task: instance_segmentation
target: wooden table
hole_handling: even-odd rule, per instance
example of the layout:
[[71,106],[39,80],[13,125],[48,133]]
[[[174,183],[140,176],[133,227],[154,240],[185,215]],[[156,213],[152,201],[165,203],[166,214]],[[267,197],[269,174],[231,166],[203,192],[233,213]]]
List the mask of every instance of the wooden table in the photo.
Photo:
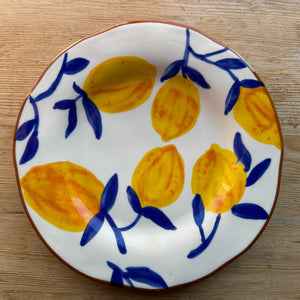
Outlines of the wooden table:
[[[300,196],[300,131],[299,127],[300,117],[300,9],[299,0],[268,0],[224,1],[220,0],[180,1],[175,0],[157,1],[134,0],[88,1],[32,1],[0,0],[0,166],[0,235],[0,299],[152,299],[262,299],[300,299]],[[185,287],[156,294],[115,287],[93,281],[84,277],[61,263],[43,244],[33,229],[22,206],[17,187],[12,157],[14,128],[19,110],[26,96],[50,61],[62,50],[70,44],[85,36],[104,29],[114,24],[137,19],[150,19],[174,21],[193,26],[228,45],[241,54],[255,69],[267,87],[274,101],[281,123],[285,146],[281,186],[278,202],[272,218],[263,234],[250,250],[209,279]]]

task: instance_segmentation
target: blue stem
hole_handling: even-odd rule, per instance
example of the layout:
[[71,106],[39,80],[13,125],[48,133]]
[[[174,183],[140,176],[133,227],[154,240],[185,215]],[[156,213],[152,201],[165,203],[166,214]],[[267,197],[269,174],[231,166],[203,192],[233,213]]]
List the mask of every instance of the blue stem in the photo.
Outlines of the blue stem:
[[39,114],[37,105],[32,97],[30,95],[29,100],[32,106],[34,111],[34,116],[35,114],[34,118],[36,122],[35,125],[34,129],[34,133],[37,135],[38,134],[39,120]]
[[141,218],[143,216],[140,214],[138,214],[136,218],[130,225],[129,225],[118,229],[121,231],[127,231],[133,228],[138,222]]
[[187,62],[189,54],[191,54],[196,58],[209,64],[215,65],[217,67],[227,72],[232,79],[236,82],[239,82],[239,80],[232,72],[232,71],[226,68],[224,68],[218,65],[213,61],[209,60],[208,57],[212,56],[228,51],[228,48],[226,47],[220,50],[205,54],[206,55],[199,54],[194,51],[190,44],[190,34],[188,28],[186,31],[186,46],[184,56],[184,66],[187,66]]
[[67,53],[65,53],[62,65],[60,70],[56,78],[48,89],[44,92],[40,94],[35,98],[32,98],[33,103],[34,102],[38,102],[48,97],[54,93],[60,82],[62,78],[64,73],[64,69],[67,61]]

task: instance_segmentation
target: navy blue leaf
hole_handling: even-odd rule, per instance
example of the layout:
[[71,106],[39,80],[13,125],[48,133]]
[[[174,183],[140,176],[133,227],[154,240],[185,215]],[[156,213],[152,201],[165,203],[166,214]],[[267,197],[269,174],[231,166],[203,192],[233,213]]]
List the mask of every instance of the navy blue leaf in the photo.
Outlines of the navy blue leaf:
[[128,186],[126,191],[127,193],[128,200],[133,210],[138,214],[140,214],[142,211],[142,207],[141,207],[139,199],[136,193],[132,187],[130,186]]
[[225,108],[224,113],[226,115],[231,111],[238,99],[240,92],[240,83],[237,81],[235,81],[233,85],[231,87],[226,98],[225,104]]
[[115,235],[116,240],[118,248],[121,254],[126,254],[127,252],[127,251],[124,239],[122,235],[121,231],[116,225],[114,221],[111,216],[107,213],[105,213],[105,217],[112,229]]
[[33,129],[36,124],[36,120],[34,119],[27,121],[22,124],[18,129],[16,133],[16,137],[15,139],[19,141],[23,140],[28,137],[28,136]]
[[216,218],[216,220],[212,231],[208,237],[208,238],[203,241],[198,247],[190,252],[187,257],[190,259],[194,258],[202,253],[210,244],[217,230],[219,223],[220,223],[221,215],[219,214]]
[[101,196],[100,209],[101,212],[108,212],[113,206],[115,202],[118,191],[118,175],[115,173],[109,180],[104,189]]
[[102,122],[100,113],[96,105],[87,97],[83,97],[82,99],[82,103],[86,113],[87,119],[89,123],[93,129],[96,139],[100,139],[102,132]]
[[168,288],[167,284],[166,283],[162,277],[157,273],[153,271],[147,267],[129,267],[125,269],[127,270],[127,276],[134,281],[146,284],[152,287],[159,288]]
[[183,60],[177,60],[168,65],[168,66],[165,71],[162,77],[161,78],[161,82],[162,82],[173,77],[178,74],[179,71],[182,66],[183,62]]
[[261,82],[257,80],[249,79],[245,79],[240,82],[240,86],[241,86],[245,88],[256,88],[262,86],[263,86],[265,85]]
[[196,194],[193,200],[192,204],[194,219],[197,226],[202,229],[202,224],[205,216],[205,212],[203,202],[200,195],[198,194]]
[[268,168],[271,162],[271,158],[267,158],[255,166],[251,171],[247,179],[246,183],[246,187],[255,184],[263,175]]
[[29,139],[28,140],[24,151],[22,156],[20,160],[20,164],[24,164],[29,161],[34,157],[37,152],[39,145],[38,137],[37,136],[37,132],[33,132],[33,133]]
[[100,212],[101,213],[96,214],[89,222],[86,227],[81,239],[80,244],[81,246],[85,246],[98,232],[101,228],[104,222],[104,214]]
[[69,138],[68,137],[73,131],[76,127],[77,123],[77,116],[76,105],[75,101],[72,101],[72,105],[70,106],[68,118],[68,126],[65,133],[65,138]]
[[66,63],[65,67],[64,65],[64,71],[63,69],[64,74],[71,75],[73,75],[81,71],[86,68],[89,63],[89,60],[82,58],[75,58]]
[[222,59],[218,61],[214,62],[216,63],[214,64],[223,69],[241,69],[247,67],[247,65],[243,60],[236,58],[225,58],[227,59]]
[[112,263],[108,261],[107,262],[108,266],[111,268],[112,268],[113,271],[111,279],[111,284],[115,284],[123,286],[123,272],[119,267]]
[[53,109],[57,109],[64,110],[68,109],[72,106],[75,101],[74,100],[66,99],[68,100],[63,100],[55,103],[55,106],[54,104]]
[[210,88],[210,86],[205,79],[201,73],[195,69],[190,67],[186,67],[185,70],[186,75],[195,83],[199,85],[203,88],[208,89]]
[[233,206],[231,210],[234,215],[241,218],[247,219],[264,220],[268,219],[268,213],[260,206],[255,204],[249,203],[241,203],[243,204],[238,204],[234,206]]
[[245,146],[242,140],[241,135],[238,131],[235,135],[234,142],[234,151],[237,157],[238,161],[239,161],[245,166],[244,170],[246,171],[244,172],[248,172],[250,168],[252,160],[251,155]]
[[142,209],[142,214],[144,217],[149,219],[157,225],[167,230],[176,230],[176,228],[172,223],[168,217],[160,210],[157,208],[148,206],[143,208]]

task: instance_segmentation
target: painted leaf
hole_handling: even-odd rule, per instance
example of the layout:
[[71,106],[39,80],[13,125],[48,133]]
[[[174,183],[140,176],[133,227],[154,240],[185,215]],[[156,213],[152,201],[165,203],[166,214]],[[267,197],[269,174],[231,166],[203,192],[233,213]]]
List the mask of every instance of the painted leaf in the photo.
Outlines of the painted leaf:
[[66,63],[66,64],[63,71],[64,71],[65,74],[69,75],[73,75],[81,71],[86,68],[89,63],[89,60],[82,58],[75,58]]
[[201,73],[195,69],[190,67],[186,67],[185,70],[186,75],[195,83],[199,85],[203,88],[208,89],[210,88],[210,86],[205,79]]
[[216,218],[216,220],[212,231],[208,237],[195,249],[190,252],[187,257],[190,259],[194,258],[201,254],[210,244],[216,232],[220,222],[221,216],[219,213]]
[[126,191],[127,193],[128,200],[133,210],[138,214],[140,214],[142,211],[142,207],[141,207],[139,199],[136,193],[132,187],[130,186],[128,186]]
[[215,64],[219,67],[223,69],[241,69],[247,67],[247,65],[243,60],[235,58],[225,58],[227,59],[222,59],[218,61],[215,62]]
[[194,218],[196,225],[200,228],[202,228],[202,224],[205,216],[205,212],[203,203],[200,195],[198,194],[196,194],[193,200],[192,205]]
[[73,83],[73,90],[77,93],[83,97],[88,97],[86,92],[79,87],[74,81]]
[[115,202],[118,191],[118,175],[115,173],[109,180],[104,189],[101,196],[100,207],[100,212],[108,212],[113,206]]
[[234,142],[234,151],[237,157],[238,161],[240,161],[245,167],[245,172],[248,172],[250,168],[252,160],[251,155],[245,146],[242,140],[241,135],[238,131],[235,135]]
[[55,103],[55,106],[54,104],[53,109],[57,109],[64,110],[69,109],[75,101],[74,100],[66,99],[67,100],[63,100]]
[[162,77],[161,78],[161,82],[162,82],[173,77],[178,74],[179,71],[182,66],[183,62],[182,60],[177,60],[168,65],[168,66],[165,71]]
[[233,206],[231,210],[234,215],[241,218],[247,219],[264,220],[268,219],[268,213],[260,206],[255,204],[249,203],[243,203]]
[[257,80],[249,79],[245,79],[240,82],[240,86],[241,86],[245,88],[256,88],[262,86],[263,86],[265,85],[261,82]]
[[231,87],[226,98],[225,104],[225,108],[224,113],[226,115],[231,111],[238,99],[240,92],[240,84],[237,80]]
[[70,106],[68,118],[68,126],[65,133],[65,138],[69,138],[68,137],[73,131],[76,127],[77,123],[77,116],[76,105],[75,101],[73,101],[71,106]]
[[84,246],[93,239],[93,238],[98,232],[101,228],[104,222],[104,214],[100,212],[101,213],[96,214],[89,222],[82,236],[80,243],[81,246]]
[[147,267],[129,267],[125,269],[127,270],[127,276],[134,281],[146,284],[152,287],[159,288],[168,288],[167,284],[166,283],[162,277],[157,273],[153,271]]
[[102,132],[102,122],[100,113],[96,105],[87,97],[83,97],[82,99],[82,103],[86,113],[87,119],[89,123],[93,129],[95,136],[98,139],[100,139]]
[[168,217],[160,210],[158,208],[147,206],[149,207],[146,207],[142,208],[142,214],[144,217],[149,219],[157,225],[167,230],[176,230],[176,228],[172,223]]
[[127,252],[127,251],[124,239],[122,235],[121,231],[116,225],[114,221],[111,216],[107,213],[105,213],[105,217],[112,229],[114,233],[116,240],[118,248],[121,254],[126,254]]
[[37,136],[37,132],[34,132],[28,140],[24,151],[22,156],[20,160],[20,164],[24,164],[29,161],[34,157],[37,152],[39,144],[38,138]]
[[18,129],[16,133],[16,140],[19,141],[23,140],[28,137],[28,136],[33,129],[36,124],[36,120],[34,119],[27,121],[22,124]]
[[123,272],[119,267],[112,263],[108,261],[107,260],[107,264],[113,271],[111,279],[111,284],[115,284],[123,286]]
[[251,171],[247,179],[246,183],[246,187],[250,186],[254,184],[261,178],[268,168],[271,162],[271,158],[267,158],[255,166]]

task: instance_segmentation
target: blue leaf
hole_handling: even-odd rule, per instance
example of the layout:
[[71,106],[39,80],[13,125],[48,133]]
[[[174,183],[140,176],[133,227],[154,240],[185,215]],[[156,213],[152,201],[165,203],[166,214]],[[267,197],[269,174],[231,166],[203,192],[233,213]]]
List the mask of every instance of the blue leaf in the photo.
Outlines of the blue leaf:
[[28,137],[28,136],[33,129],[36,124],[36,120],[34,119],[27,121],[22,124],[18,129],[16,133],[16,137],[15,139],[19,141],[23,140]]
[[126,254],[127,252],[127,251],[124,239],[122,235],[121,231],[116,225],[114,221],[111,216],[107,213],[105,213],[105,217],[112,229],[115,235],[115,236],[117,243],[118,248],[121,254]]
[[114,284],[123,286],[123,272],[119,267],[112,263],[108,261],[107,262],[108,266],[111,268],[112,268],[113,271],[111,279],[111,284]]
[[186,75],[195,83],[199,85],[203,88],[208,89],[210,88],[210,86],[205,79],[201,73],[195,69],[190,67],[186,67],[185,70]]
[[38,138],[37,136],[37,132],[33,132],[33,133],[29,139],[28,140],[24,151],[22,156],[20,160],[20,164],[24,164],[29,161],[34,157],[37,152],[39,144]]
[[220,213],[216,218],[216,220],[212,231],[206,240],[205,240],[195,249],[190,252],[187,257],[190,259],[194,258],[201,254],[210,244],[216,232],[220,222],[221,217]]
[[200,195],[198,193],[194,198],[192,204],[194,219],[197,226],[202,229],[202,224],[205,216],[205,212],[203,203]]
[[264,220],[268,219],[268,213],[260,206],[255,204],[249,203],[241,203],[243,204],[238,204],[234,206],[233,206],[231,210],[234,215],[241,218],[247,219]]
[[176,230],[176,228],[172,223],[168,217],[160,210],[157,208],[148,206],[143,208],[142,209],[142,214],[144,217],[149,219],[157,225],[167,230]]
[[125,269],[127,270],[127,276],[134,281],[146,284],[152,287],[159,288],[168,288],[167,284],[166,283],[162,277],[157,273],[153,271],[147,267],[129,267]]
[[66,99],[67,100],[63,100],[55,103],[55,106],[54,104],[53,109],[65,110],[70,108],[73,104],[75,102],[74,100]]
[[231,111],[238,99],[240,92],[240,84],[237,80],[231,87],[228,93],[225,103],[225,107],[224,114],[226,115]]
[[241,86],[245,88],[256,88],[262,86],[263,86],[265,85],[261,82],[257,80],[249,79],[245,79],[240,82],[240,86]]
[[238,161],[239,163],[239,161],[245,166],[244,171],[247,172],[249,171],[251,164],[252,160],[251,155],[245,146],[242,140],[241,135],[238,131],[235,135],[234,142],[234,151],[237,157]]
[[100,211],[104,213],[104,212],[108,212],[113,206],[115,202],[118,191],[118,175],[115,173],[109,180],[104,189],[101,196],[100,207]]
[[165,71],[162,77],[161,78],[161,82],[162,82],[173,77],[178,74],[179,71],[182,66],[183,62],[183,60],[177,60],[168,65],[168,66]]
[[250,186],[256,183],[263,175],[268,168],[271,162],[271,158],[267,158],[255,166],[251,171],[247,179],[246,183],[246,187]]
[[77,116],[76,105],[75,101],[73,101],[71,106],[70,106],[68,118],[68,126],[65,133],[65,138],[69,138],[68,137],[73,131],[76,127],[77,123]]
[[216,63],[214,64],[223,69],[241,69],[247,67],[247,65],[243,60],[235,58],[225,58],[227,59],[222,59],[218,61],[214,62]]
[[139,199],[136,193],[132,187],[130,186],[128,186],[126,191],[127,193],[128,200],[133,210],[138,214],[140,214],[142,211],[142,207],[141,207]]
[[64,74],[71,75],[73,75],[81,71],[86,68],[89,63],[89,60],[82,58],[76,58],[66,63],[66,64],[64,67],[64,71],[63,69]]
[[104,222],[104,214],[100,212],[101,213],[96,214],[89,222],[86,227],[81,239],[80,244],[81,246],[85,246],[98,232],[101,228]]
[[100,113],[96,105],[87,97],[83,97],[82,99],[82,103],[86,113],[87,119],[89,123],[93,129],[96,139],[100,139],[102,132],[102,122]]

